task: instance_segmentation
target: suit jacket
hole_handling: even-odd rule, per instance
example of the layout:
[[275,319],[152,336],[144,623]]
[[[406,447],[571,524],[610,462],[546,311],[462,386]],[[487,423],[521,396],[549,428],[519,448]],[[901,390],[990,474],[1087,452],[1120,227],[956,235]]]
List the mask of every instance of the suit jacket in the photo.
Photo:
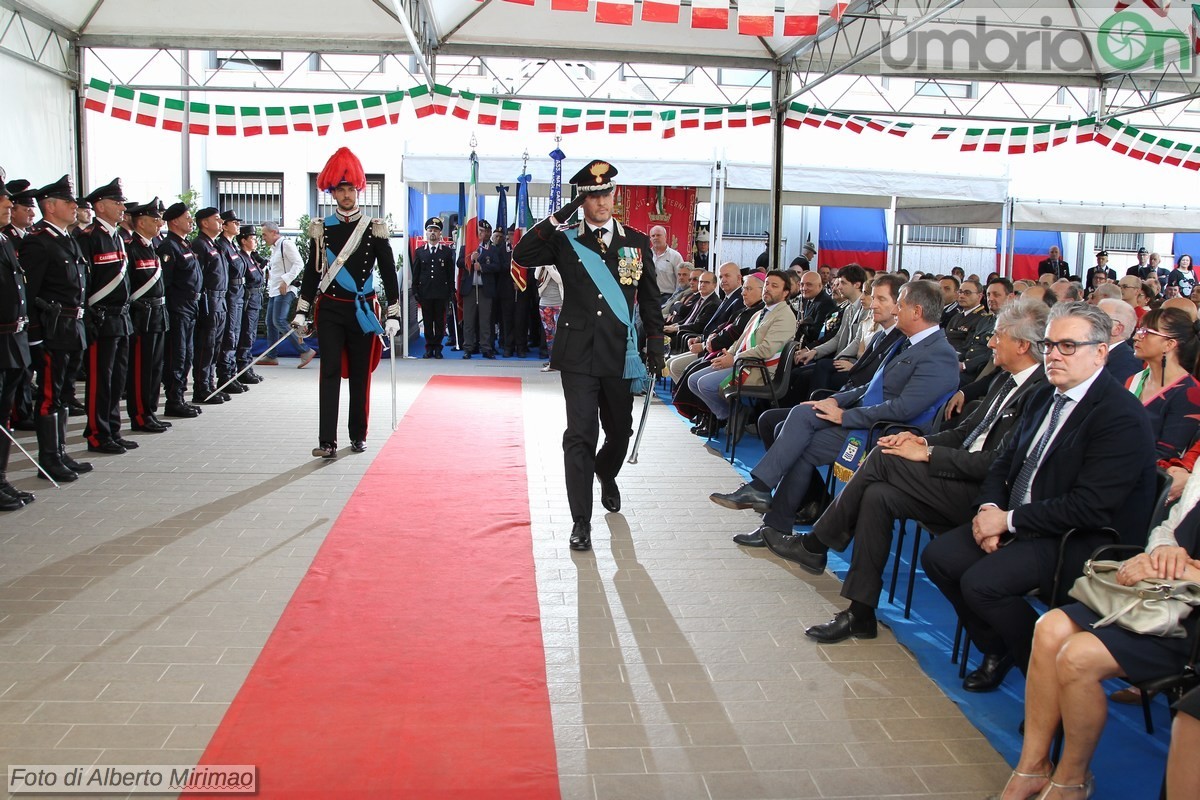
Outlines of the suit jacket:
[[859,333],[862,322],[866,319],[870,312],[864,309],[861,297],[846,308],[836,337],[815,347],[815,358],[842,357],[856,358]]
[[[779,354],[788,342],[792,341],[795,328],[795,314],[786,302],[781,302],[769,309],[764,308],[762,312],[766,316],[761,321],[754,319],[749,322],[739,338],[729,350],[736,358],[751,357],[767,360]],[[764,381],[762,370],[750,370],[744,385],[762,385]],[[751,346],[747,344],[751,336],[755,337],[756,343]],[[740,349],[746,344],[746,350]]]
[[1038,275],[1047,274],[1054,275],[1055,279],[1066,278],[1071,278],[1069,262],[1060,259],[1056,262],[1048,258],[1039,262],[1038,267]]
[[[1093,286],[1093,277],[1099,267],[1093,267],[1088,269],[1086,275],[1085,290],[1090,291]],[[1106,267],[1104,271],[1107,275],[1110,281],[1116,281],[1117,279],[1116,271],[1111,267]]]
[[1133,348],[1126,340],[1110,347],[1107,358],[1106,369],[1123,386],[1130,376],[1146,368],[1144,362],[1136,357]]
[[866,349],[846,374],[846,379],[842,389],[851,389],[866,385],[877,370],[886,356],[905,336],[896,326],[882,339]]
[[693,308],[686,322],[680,326],[677,336],[684,342],[686,336],[699,335],[707,326],[720,304],[720,298],[714,290],[707,298],[700,299],[697,306]]
[[728,295],[721,301],[713,315],[700,333],[702,337],[706,338],[732,320],[744,307],[744,303],[742,299],[742,289],[739,287]]
[[[592,280],[568,237],[573,237],[584,247],[599,254],[598,243],[587,233],[584,221],[576,228],[558,230],[553,217],[547,217],[538,223],[518,241],[512,257],[525,267],[556,264],[563,282],[563,299],[550,364],[555,369],[601,377],[619,377],[623,376],[626,348],[627,324],[611,308]],[[630,309],[636,302],[649,352],[663,353],[663,321],[660,298],[648,237],[643,233],[614,220],[612,239],[601,258],[619,284]]]
[[[87,288],[87,262],[74,237],[62,234],[43,221],[35,224],[22,242],[20,258],[27,280],[27,299],[32,309],[30,331],[30,340],[43,340],[46,348],[80,352],[86,348],[86,337],[82,317],[71,318],[71,310],[84,308]],[[55,302],[68,314],[55,313],[44,306]]]
[[455,259],[453,248],[440,243],[435,246],[426,244],[416,248],[413,258],[412,271],[413,285],[417,297],[424,301],[447,300],[453,292]]
[[939,330],[882,364],[884,402],[869,406],[860,405],[867,386],[865,385],[837,393],[832,397],[844,411],[841,426],[848,429],[870,428],[874,423],[883,420],[904,421],[914,419],[958,387],[958,361],[956,353],[946,340],[944,332]]
[[806,348],[814,347],[821,342],[821,335],[826,321],[831,314],[837,310],[837,303],[828,295],[822,291],[813,300],[802,300],[795,338]]
[[1027,406],[1041,396],[1048,386],[1044,368],[1039,366],[1029,377],[1005,402],[991,428],[984,438],[982,450],[970,453],[962,447],[966,439],[984,419],[996,400],[1008,376],[1006,372],[997,372],[987,395],[974,411],[962,418],[956,427],[925,437],[927,444],[933,447],[929,460],[931,476],[945,479],[981,482],[985,479],[993,462],[1015,428]]
[[749,307],[743,306],[739,308],[731,320],[712,332],[712,341],[709,353],[714,354],[730,348],[739,338],[750,320],[754,318],[758,311],[765,307],[761,300],[756,304]]
[[[1128,543],[1144,543],[1156,489],[1154,437],[1142,403],[1108,373],[1103,370],[1065,422],[1043,457],[1031,485],[1031,502],[1011,510],[1017,539],[1059,537],[1072,528],[1114,527]],[[1044,392],[1029,406],[980,487],[979,505],[990,503],[1007,510],[1010,491],[1030,450],[1034,447],[1035,436],[1050,410],[1054,392]]]

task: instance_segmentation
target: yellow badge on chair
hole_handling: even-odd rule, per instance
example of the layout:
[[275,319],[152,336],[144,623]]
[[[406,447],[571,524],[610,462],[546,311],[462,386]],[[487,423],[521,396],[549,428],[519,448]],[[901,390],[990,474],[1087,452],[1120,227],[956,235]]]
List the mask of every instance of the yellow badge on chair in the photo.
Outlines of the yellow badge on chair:
[[640,248],[622,247],[618,249],[618,272],[619,282],[623,285],[632,285],[641,279],[643,265]]

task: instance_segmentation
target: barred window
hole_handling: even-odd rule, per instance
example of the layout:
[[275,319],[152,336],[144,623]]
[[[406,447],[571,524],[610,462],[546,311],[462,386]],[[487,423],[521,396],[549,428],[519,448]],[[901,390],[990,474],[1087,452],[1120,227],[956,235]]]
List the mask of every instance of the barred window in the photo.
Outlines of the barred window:
[[768,204],[750,203],[728,203],[724,205],[723,234],[727,236],[748,237],[764,237],[771,227],[770,208]]
[[1130,251],[1135,252],[1144,245],[1145,237],[1144,233],[1108,233],[1098,238],[1095,250],[1118,251]]
[[259,225],[266,221],[283,225],[282,191],[283,175],[277,174],[213,174],[215,205],[222,210],[232,209],[237,212],[245,224]]
[[930,226],[914,225],[908,227],[908,244],[963,245],[966,239],[966,228],[950,226]]
[[[384,205],[384,179],[382,175],[367,175],[366,189],[359,194],[359,206],[367,216],[381,218],[385,216]],[[315,189],[317,173],[310,173],[310,186],[314,187],[314,194],[310,214],[315,218],[323,218],[333,213],[336,207],[331,193],[323,192]]]

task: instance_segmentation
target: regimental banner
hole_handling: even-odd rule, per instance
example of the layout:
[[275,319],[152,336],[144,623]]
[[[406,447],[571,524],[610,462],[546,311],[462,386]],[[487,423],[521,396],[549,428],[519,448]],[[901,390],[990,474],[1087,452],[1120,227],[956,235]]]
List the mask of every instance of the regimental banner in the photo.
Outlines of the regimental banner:
[[653,226],[660,225],[667,229],[668,245],[687,257],[692,250],[693,223],[697,192],[696,188],[637,186],[617,184],[614,194],[614,214],[625,223],[645,233]]

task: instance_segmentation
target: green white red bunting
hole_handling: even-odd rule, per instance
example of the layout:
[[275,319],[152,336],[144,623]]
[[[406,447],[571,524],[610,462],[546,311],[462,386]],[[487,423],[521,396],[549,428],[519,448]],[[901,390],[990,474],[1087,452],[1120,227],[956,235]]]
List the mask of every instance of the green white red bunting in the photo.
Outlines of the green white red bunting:
[[111,84],[92,77],[85,91],[85,109],[104,113],[107,107],[108,99],[111,88]]
[[256,107],[241,107],[240,112],[241,112],[242,134],[246,136],[262,135],[263,130],[261,110]]
[[141,92],[138,96],[137,111],[135,121],[139,124],[151,127],[157,127],[158,119],[159,105],[161,101],[158,96],[145,92]]
[[165,98],[164,103],[161,127],[166,130],[177,132],[182,132],[185,116],[185,105],[183,101],[173,98]]
[[234,106],[222,105],[214,105],[216,134],[219,135],[237,135],[237,128],[236,111]]

